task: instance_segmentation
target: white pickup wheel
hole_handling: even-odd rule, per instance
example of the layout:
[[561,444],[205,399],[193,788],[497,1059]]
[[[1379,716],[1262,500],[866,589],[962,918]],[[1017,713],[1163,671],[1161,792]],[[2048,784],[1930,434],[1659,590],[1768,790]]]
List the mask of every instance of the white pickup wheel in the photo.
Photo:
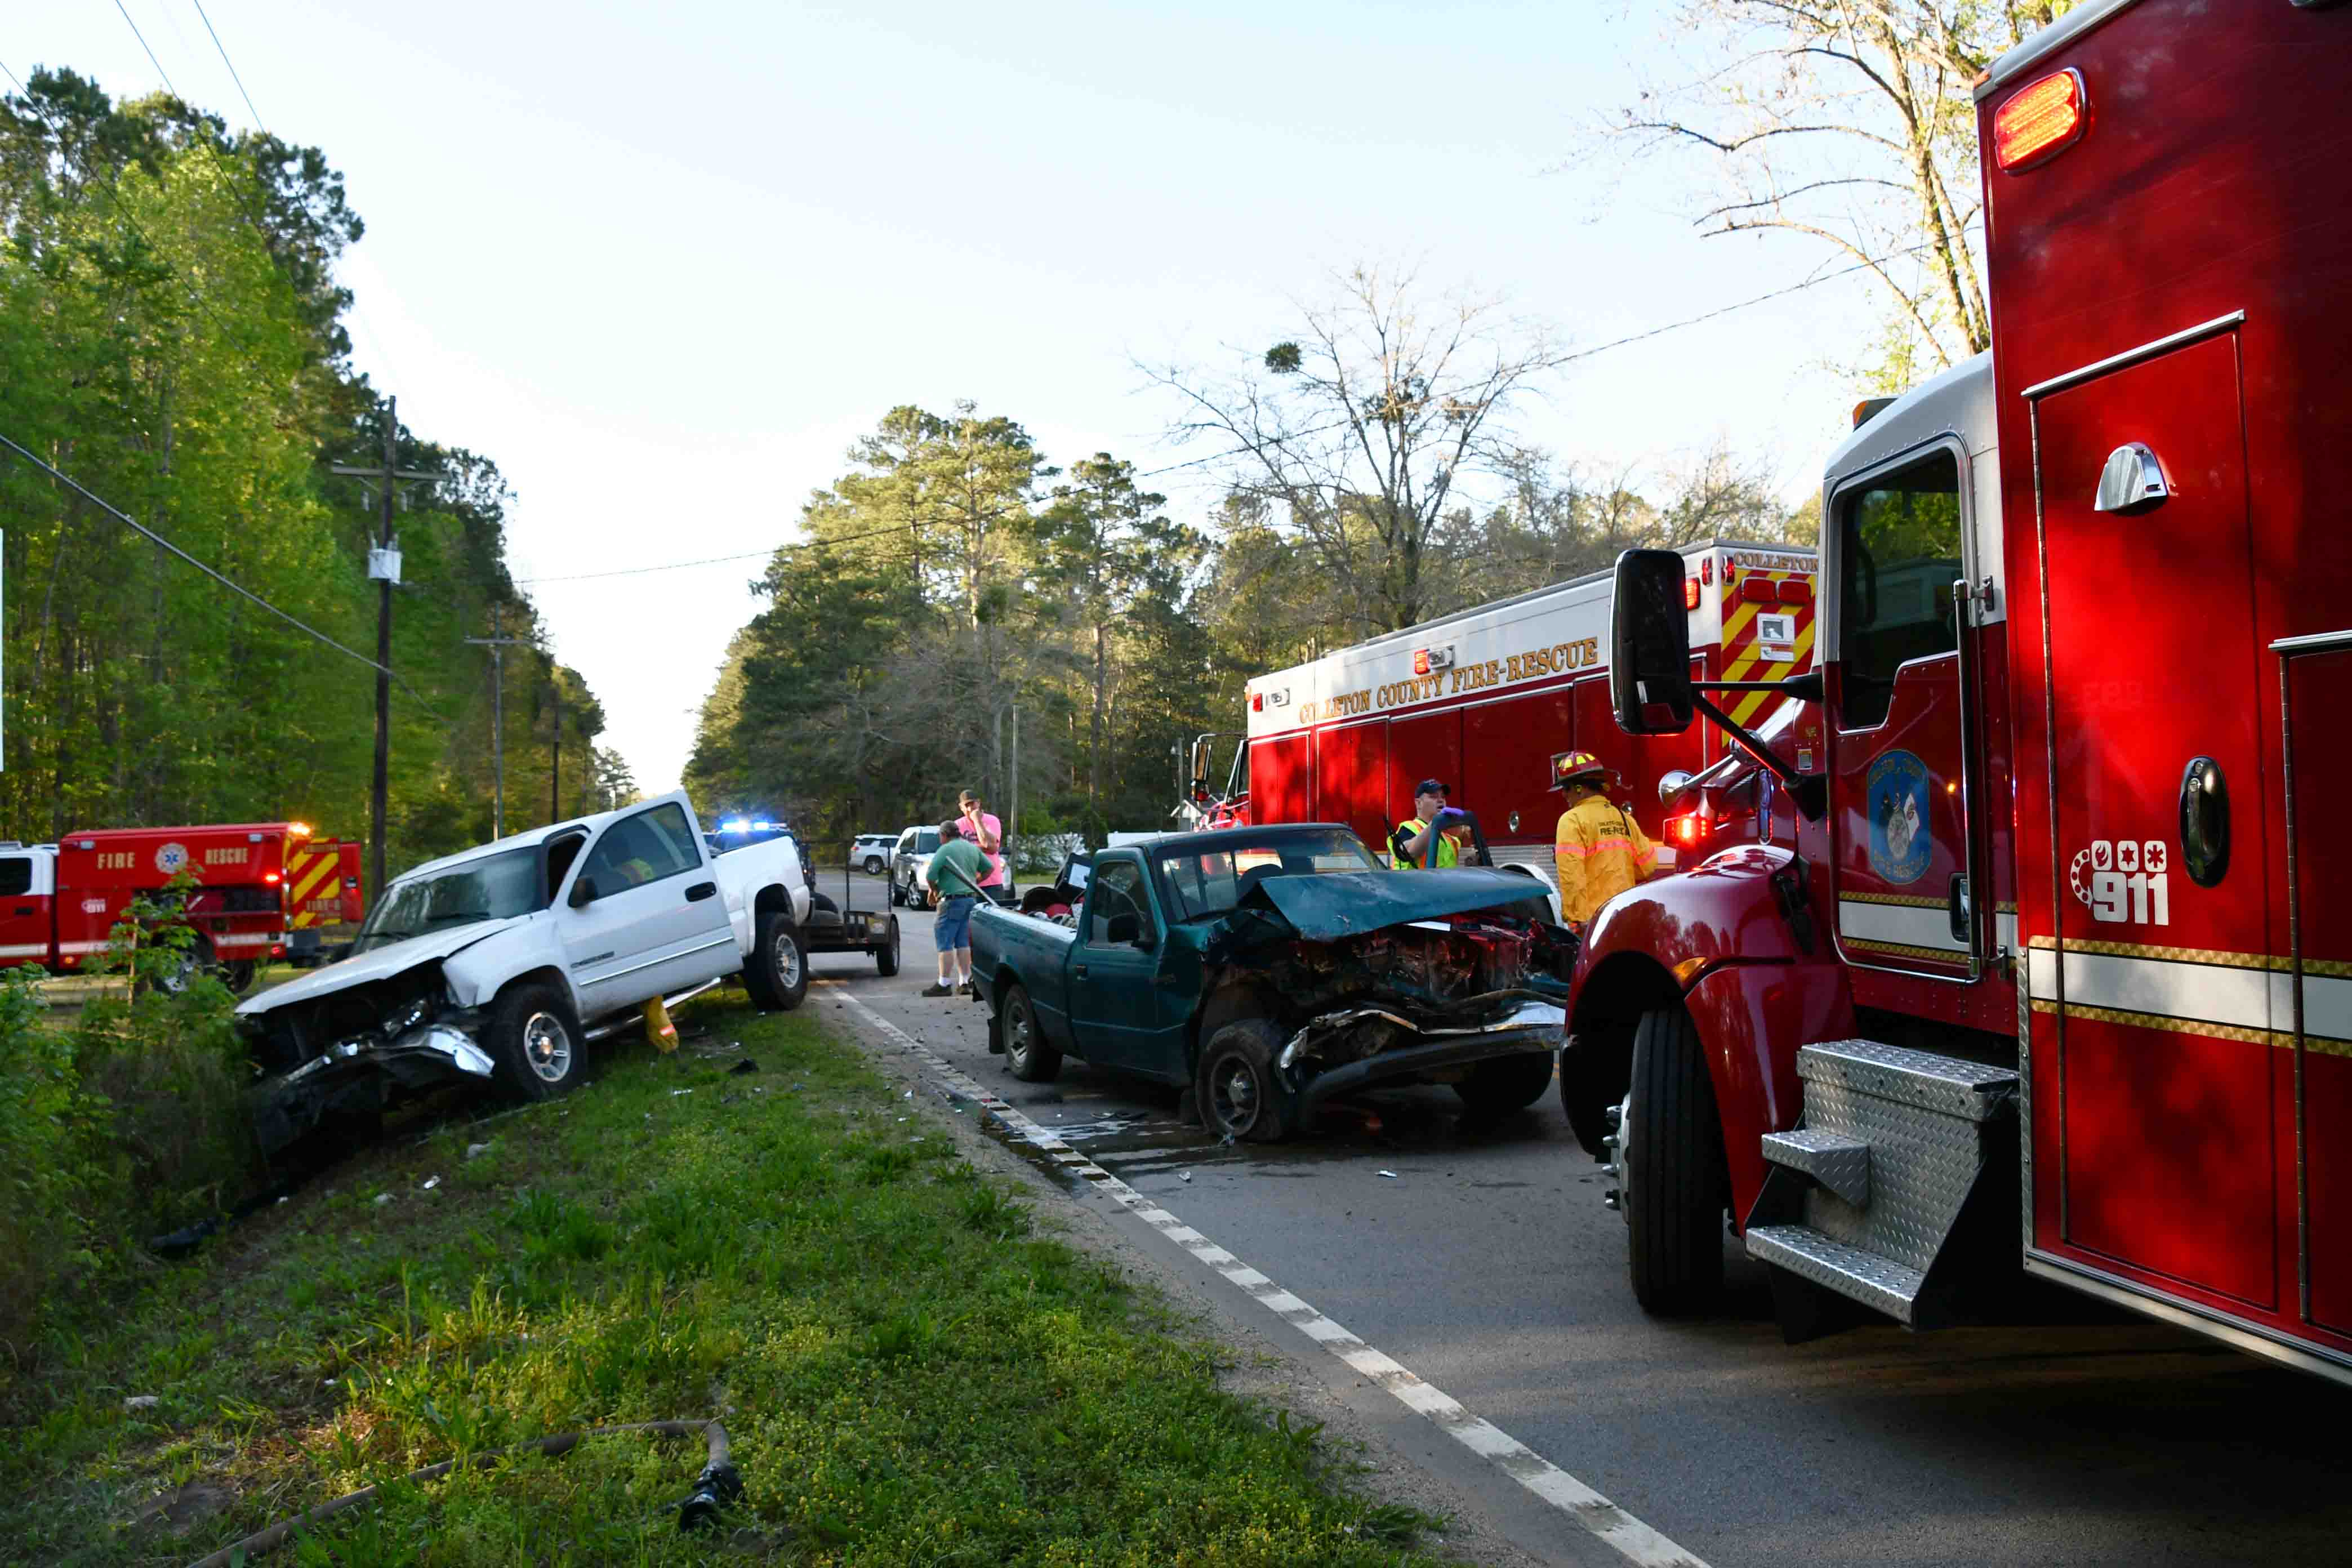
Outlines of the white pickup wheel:
[[805,995],[809,976],[805,947],[795,925],[780,912],[772,910],[759,916],[755,945],[743,972],[746,989],[754,1004],[763,1011],[789,1011],[798,1007]]
[[567,1092],[583,1079],[585,1066],[581,1033],[572,1018],[567,1000],[556,987],[542,982],[510,985],[492,1003],[483,1037],[499,1082],[516,1098],[528,1101],[551,1100]]

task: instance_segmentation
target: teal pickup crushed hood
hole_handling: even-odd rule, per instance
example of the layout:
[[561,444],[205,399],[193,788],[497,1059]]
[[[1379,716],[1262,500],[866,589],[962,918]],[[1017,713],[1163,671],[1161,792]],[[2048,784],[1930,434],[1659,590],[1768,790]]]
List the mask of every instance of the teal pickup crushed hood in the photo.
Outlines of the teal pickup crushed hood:
[[[1260,881],[1244,897],[1231,921],[1234,935],[1244,945],[1255,945],[1250,935],[1328,942],[1412,921],[1543,900],[1547,889],[1523,874],[1483,868],[1438,870],[1371,871],[1271,877]],[[1286,930],[1264,930],[1269,915]],[[1549,919],[1546,904],[1538,918]],[[1244,934],[1254,925],[1260,931]]]

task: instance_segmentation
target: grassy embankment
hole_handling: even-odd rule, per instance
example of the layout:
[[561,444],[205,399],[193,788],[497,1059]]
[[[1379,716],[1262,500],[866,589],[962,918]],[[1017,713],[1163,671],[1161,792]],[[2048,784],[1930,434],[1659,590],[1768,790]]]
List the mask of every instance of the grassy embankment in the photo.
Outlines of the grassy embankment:
[[1423,1517],[1360,1496],[1318,1437],[1220,1390],[1217,1351],[1103,1262],[1041,1234],[1009,1183],[979,1172],[809,1012],[767,1018],[708,998],[692,1018],[759,1061],[761,1072],[729,1075],[736,1053],[655,1059],[641,1044],[618,1047],[602,1078],[556,1105],[390,1138],[289,1199],[58,1335],[0,1408],[0,1556],[81,1563],[187,1561],[299,1509],[436,1461],[593,1425],[721,1416],[749,1489],[727,1531],[688,1538],[667,1511],[702,1464],[698,1447],[628,1435],[390,1492],[277,1559],[350,1563],[691,1561],[749,1547],[788,1563],[1412,1563]]

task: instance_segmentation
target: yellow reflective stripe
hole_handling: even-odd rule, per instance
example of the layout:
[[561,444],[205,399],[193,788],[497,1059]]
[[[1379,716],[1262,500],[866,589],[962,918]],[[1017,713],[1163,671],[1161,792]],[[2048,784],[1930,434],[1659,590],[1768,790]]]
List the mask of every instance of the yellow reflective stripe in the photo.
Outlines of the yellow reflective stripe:
[[1633,847],[1630,839],[1623,837],[1610,837],[1598,840],[1589,847],[1581,847],[1568,843],[1556,843],[1555,854],[1564,854],[1578,858],[1586,858],[1605,851],[1615,850],[1633,854]]

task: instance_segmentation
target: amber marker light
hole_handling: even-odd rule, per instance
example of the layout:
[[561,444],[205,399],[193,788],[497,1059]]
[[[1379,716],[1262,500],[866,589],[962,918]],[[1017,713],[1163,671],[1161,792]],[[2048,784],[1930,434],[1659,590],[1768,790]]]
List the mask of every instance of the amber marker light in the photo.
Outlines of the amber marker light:
[[2011,96],[1994,116],[1993,139],[1996,160],[2002,171],[2017,174],[2048,160],[2081,136],[2087,120],[2087,100],[2084,81],[2078,71],[2069,68],[2035,81]]

